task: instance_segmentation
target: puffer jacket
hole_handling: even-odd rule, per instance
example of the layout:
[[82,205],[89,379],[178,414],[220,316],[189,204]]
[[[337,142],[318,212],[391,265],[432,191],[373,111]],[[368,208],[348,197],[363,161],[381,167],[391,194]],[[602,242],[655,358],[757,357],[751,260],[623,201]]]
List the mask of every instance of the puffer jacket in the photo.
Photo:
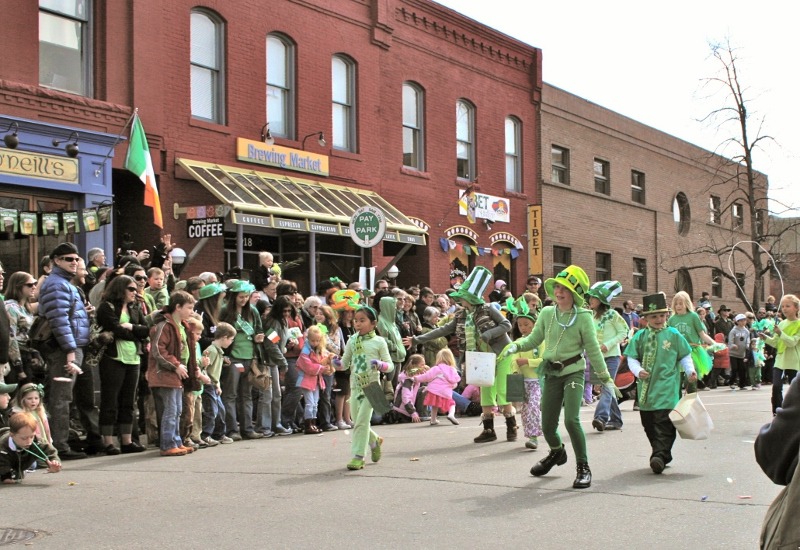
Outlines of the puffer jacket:
[[60,348],[67,353],[86,346],[89,342],[90,320],[77,288],[70,283],[72,275],[59,267],[54,266],[51,273],[43,282],[39,292],[39,315],[45,316],[48,320],[53,334]]

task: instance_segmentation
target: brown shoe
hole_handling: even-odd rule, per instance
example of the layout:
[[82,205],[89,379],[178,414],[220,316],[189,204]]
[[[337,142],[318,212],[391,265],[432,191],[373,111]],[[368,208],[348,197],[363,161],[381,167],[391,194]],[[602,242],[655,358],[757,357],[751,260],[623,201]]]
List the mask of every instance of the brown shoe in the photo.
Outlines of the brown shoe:
[[167,450],[163,450],[159,452],[161,456],[182,456],[188,454],[186,449],[183,447],[178,447]]
[[182,446],[183,447],[178,447],[186,452],[186,454],[190,454],[194,452],[194,448],[190,447]]

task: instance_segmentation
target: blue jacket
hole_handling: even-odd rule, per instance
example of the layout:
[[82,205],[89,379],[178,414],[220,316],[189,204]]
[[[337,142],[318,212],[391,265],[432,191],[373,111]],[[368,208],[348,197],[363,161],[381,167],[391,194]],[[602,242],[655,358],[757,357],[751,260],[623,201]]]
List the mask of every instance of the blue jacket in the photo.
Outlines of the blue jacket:
[[90,321],[77,288],[70,283],[72,275],[59,267],[54,266],[51,273],[43,282],[39,292],[39,315],[45,316],[49,321],[52,331],[60,348],[67,353],[74,351],[78,348],[82,348],[88,344],[90,329]]

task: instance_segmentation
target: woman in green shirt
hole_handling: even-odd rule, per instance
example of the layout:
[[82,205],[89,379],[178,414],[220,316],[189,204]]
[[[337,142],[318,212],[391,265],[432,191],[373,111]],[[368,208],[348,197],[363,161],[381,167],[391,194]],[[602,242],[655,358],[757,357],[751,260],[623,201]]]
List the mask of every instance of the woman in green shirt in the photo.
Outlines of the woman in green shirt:
[[[143,446],[133,442],[131,437],[135,394],[139,379],[140,359],[142,352],[142,343],[148,338],[149,329],[139,307],[132,307],[136,300],[138,289],[134,279],[126,275],[119,275],[110,281],[104,292],[102,301],[97,310],[97,322],[104,331],[113,332],[114,341],[107,345],[98,369],[101,385],[101,399],[99,415],[100,431],[104,441],[105,453],[111,455],[140,452],[144,450]],[[114,426],[118,426],[121,443],[119,448],[114,445]]]
[[[713,361],[702,345],[706,344],[714,347],[717,343],[708,335],[705,324],[695,311],[690,296],[684,291],[679,291],[673,298],[671,305],[672,313],[667,320],[667,326],[676,328],[684,337],[691,347],[693,363],[699,379],[705,376],[711,371]],[[690,393],[696,391],[698,384],[690,384],[687,389]]]

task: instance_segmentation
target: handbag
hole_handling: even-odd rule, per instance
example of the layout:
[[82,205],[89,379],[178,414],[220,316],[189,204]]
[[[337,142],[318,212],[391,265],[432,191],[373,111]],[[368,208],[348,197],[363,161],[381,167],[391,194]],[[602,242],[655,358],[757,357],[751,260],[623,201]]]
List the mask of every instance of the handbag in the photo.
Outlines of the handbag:
[[708,412],[696,392],[685,394],[680,400],[674,409],[669,413],[669,417],[682,439],[699,440],[707,439],[711,431],[714,427],[713,422]]
[[102,359],[109,344],[114,342],[113,332],[104,330],[100,324],[93,320],[90,326],[89,342],[85,349],[82,368],[91,369],[97,367]]
[[496,365],[496,356],[494,353],[486,352],[466,351],[465,356],[465,371],[467,384],[474,385],[480,387],[489,387],[494,385]]
[[268,368],[263,362],[260,346],[256,346],[255,349],[256,356],[252,360],[247,375],[247,379],[250,384],[262,391],[266,391],[271,388],[272,380]]
[[506,380],[506,400],[509,402],[522,402],[526,401],[526,396],[524,384],[524,378],[522,374],[516,373],[517,374],[512,373],[507,375]]
[[800,547],[800,510],[800,461],[797,466],[791,481],[778,495],[770,506],[763,521],[760,537],[760,548],[768,550],[788,550]]

